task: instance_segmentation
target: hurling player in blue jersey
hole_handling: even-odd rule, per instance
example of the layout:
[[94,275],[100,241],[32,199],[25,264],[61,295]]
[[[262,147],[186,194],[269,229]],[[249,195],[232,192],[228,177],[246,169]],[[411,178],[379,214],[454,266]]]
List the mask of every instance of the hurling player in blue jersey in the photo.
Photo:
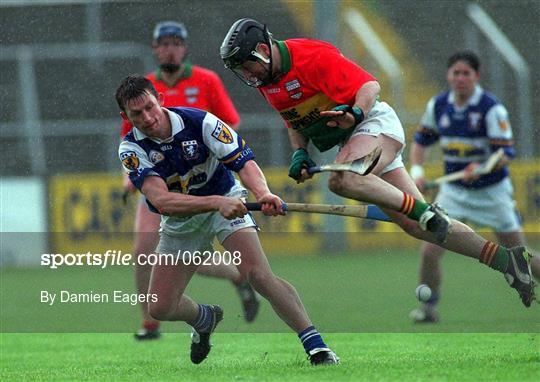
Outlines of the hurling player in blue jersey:
[[[443,151],[445,170],[447,174],[462,170],[467,172],[464,180],[442,185],[435,201],[448,211],[449,216],[458,220],[468,220],[483,226],[491,227],[495,232],[499,243],[515,253],[526,253],[525,240],[513,197],[513,189],[507,166],[508,162],[515,156],[512,131],[506,109],[494,95],[482,89],[478,83],[480,76],[480,63],[478,58],[473,52],[458,52],[449,58],[447,66],[447,80],[451,89],[435,96],[429,101],[411,149],[411,175],[419,189],[423,190],[425,182],[423,167],[428,147],[438,141]],[[428,285],[432,291],[431,298],[410,314],[414,322],[437,322],[439,318],[436,306],[439,299],[441,276],[441,267],[440,263],[444,248],[431,243],[424,243],[421,250],[420,283]],[[501,148],[504,150],[505,156],[491,173],[480,176],[474,175],[474,170],[493,153]],[[497,265],[497,246],[492,243],[490,248],[486,249],[480,261],[496,267],[505,267],[506,264]],[[532,256],[531,261],[534,274],[540,274],[539,259]]]
[[[243,203],[249,189],[263,206],[263,213],[270,215],[283,214],[281,199],[270,192],[263,174],[254,160],[254,155],[243,139],[213,114],[194,108],[162,108],[162,98],[149,80],[141,76],[127,76],[116,91],[116,99],[121,111],[122,118],[130,121],[135,128],[123,139],[119,149],[120,159],[132,182],[146,197],[149,207],[162,215],[159,243],[156,250],[158,254],[182,254],[181,261],[175,265],[160,264],[153,266],[148,294],[158,296],[149,302],[149,314],[156,319],[167,321],[184,321],[193,327],[191,349],[191,361],[197,364],[203,361],[210,351],[210,336],[223,317],[223,310],[217,305],[199,304],[183,293],[197,268],[193,258],[206,250],[211,251],[213,238],[217,238],[226,250],[240,255],[236,264],[240,272],[259,293],[268,300],[281,319],[297,333],[313,365],[336,364],[340,360],[326,345],[312,324],[293,285],[273,274],[259,242],[255,224]],[[237,172],[245,188],[233,177],[231,171]]]

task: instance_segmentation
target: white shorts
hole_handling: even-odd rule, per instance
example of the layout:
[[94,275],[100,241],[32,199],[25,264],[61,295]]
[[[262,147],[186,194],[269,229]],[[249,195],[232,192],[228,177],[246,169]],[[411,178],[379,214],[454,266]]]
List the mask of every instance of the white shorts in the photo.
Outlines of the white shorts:
[[382,170],[381,175],[397,168],[404,167],[404,164],[402,158],[402,153],[405,147],[405,134],[401,123],[395,111],[385,102],[379,102],[377,101],[366,117],[359,125],[357,125],[351,136],[352,137],[358,135],[368,135],[376,137],[383,134],[397,141],[402,144],[402,148],[396,155],[395,159],[387,166]]
[[467,220],[479,225],[490,227],[496,232],[515,232],[521,230],[521,221],[516,209],[516,204],[513,198],[513,187],[510,178],[506,177],[505,179],[493,185],[480,189],[469,189],[452,184],[442,184],[435,201],[439,204],[448,212],[449,216],[458,220]]
[[[225,219],[220,213],[216,211],[183,218],[179,217],[166,216],[162,216],[160,235],[160,239],[156,251],[158,253],[177,253],[179,250],[193,252],[198,251],[213,250],[213,241],[216,236],[221,244],[230,235],[238,230],[250,227],[258,228],[250,213],[244,217],[231,220]],[[247,197],[247,190],[241,186],[239,182],[235,179],[235,183],[230,191],[225,196],[241,198]]]

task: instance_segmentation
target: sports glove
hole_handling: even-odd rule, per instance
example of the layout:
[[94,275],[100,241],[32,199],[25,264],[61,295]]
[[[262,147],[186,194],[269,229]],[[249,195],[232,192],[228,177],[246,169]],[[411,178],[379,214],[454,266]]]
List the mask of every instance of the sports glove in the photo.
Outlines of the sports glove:
[[364,114],[362,110],[362,109],[357,106],[352,106],[345,104],[341,105],[338,105],[331,110],[336,111],[343,111],[343,112],[352,114],[354,118],[354,124],[355,126],[361,123],[364,119]]
[[288,176],[296,180],[300,178],[302,168],[307,168],[312,167],[317,165],[310,157],[307,151],[303,148],[298,148],[293,154],[291,163],[289,169]]

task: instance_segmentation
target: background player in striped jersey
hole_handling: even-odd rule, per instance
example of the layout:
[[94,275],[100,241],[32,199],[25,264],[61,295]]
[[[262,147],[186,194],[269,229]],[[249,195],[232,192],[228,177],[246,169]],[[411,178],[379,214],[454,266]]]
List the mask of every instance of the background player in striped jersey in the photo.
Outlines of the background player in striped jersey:
[[[447,80],[451,89],[432,97],[428,103],[410,152],[412,166],[410,173],[418,188],[423,191],[425,182],[423,166],[426,158],[428,147],[439,141],[444,157],[445,173],[448,174],[465,169],[467,175],[464,180],[452,183],[442,184],[436,200],[453,218],[470,221],[482,226],[490,227],[495,231],[499,243],[507,247],[524,246],[525,240],[519,216],[515,208],[512,183],[510,179],[507,164],[515,155],[512,132],[507,110],[494,95],[482,89],[479,84],[480,74],[480,60],[473,52],[458,52],[449,58],[447,66]],[[410,314],[414,322],[438,322],[439,316],[436,307],[438,302],[441,280],[441,259],[445,249],[432,243],[423,243],[421,250],[420,283],[428,285],[432,291],[431,298]],[[493,172],[482,176],[474,176],[474,170],[491,154],[503,147],[505,155]],[[533,273],[540,275],[539,259],[534,256],[531,260]]]
[[[159,65],[158,69],[148,74],[147,78],[153,83],[157,91],[163,94],[165,106],[190,106],[209,111],[220,118],[235,130],[239,126],[240,118],[218,75],[210,70],[191,64],[187,59],[188,53],[187,40],[188,34],[184,24],[173,21],[165,21],[157,24],[154,29],[152,48]],[[198,273],[228,279],[235,285],[242,301],[245,319],[250,322],[255,319],[259,306],[258,297],[249,284],[241,276],[235,266],[220,264],[199,267]],[[151,212],[141,197],[137,206],[134,231],[134,253],[139,254],[153,253],[157,245],[160,220],[159,214]],[[147,304],[141,302],[142,327],[135,335],[136,339],[143,340],[160,338],[159,323],[148,314]],[[136,264],[135,269],[135,277],[138,293],[146,293],[150,278],[151,266]],[[122,138],[132,129],[131,122],[123,119],[121,131]],[[124,189],[132,193],[137,191],[126,175],[124,181]]]
[[[150,208],[162,215],[160,238],[156,252],[166,254],[181,251],[195,256],[196,251],[212,251],[212,242],[216,237],[227,251],[240,254],[237,268],[256,290],[268,300],[277,314],[298,336],[313,365],[337,364],[340,360],[326,345],[310,320],[294,287],[284,280],[274,275],[259,242],[255,223],[242,201],[250,190],[266,215],[283,214],[281,199],[270,192],[263,174],[254,160],[254,155],[246,142],[217,117],[208,112],[193,108],[161,108],[162,99],[148,79],[140,76],[129,76],[123,80],[115,95],[123,119],[128,119],[136,126],[123,140],[119,148],[119,157],[132,182],[145,196]],[[159,264],[153,267],[148,293],[156,295],[157,299],[149,302],[149,312],[158,320],[184,321],[193,327],[191,350],[191,361],[197,364],[203,361],[210,351],[210,336],[223,316],[223,310],[217,305],[198,304],[183,293],[197,268],[194,262],[182,263],[173,265]],[[231,174],[236,171],[245,188]]]
[[266,26],[252,19],[245,18],[235,22],[225,37],[220,52],[226,66],[248,85],[255,87],[285,120],[294,152],[288,175],[300,183],[312,177],[305,170],[315,164],[306,150],[310,140],[321,152],[336,146],[341,147],[335,161],[341,163],[365,156],[378,146],[382,147],[381,159],[371,174],[364,176],[343,172],[333,172],[329,178],[329,188],[341,196],[378,205],[407,233],[419,239],[442,245],[446,249],[477,259],[504,274],[511,286],[517,290],[524,305],[529,306],[534,298],[534,285],[529,268],[530,254],[523,248],[507,249],[484,239],[463,223],[450,218],[436,205],[427,204],[404,167],[401,157],[405,145],[404,132],[398,117],[389,105],[378,100],[380,86],[376,79],[353,62],[344,57],[338,49],[325,42],[309,39],[290,39],[283,41],[274,41]]

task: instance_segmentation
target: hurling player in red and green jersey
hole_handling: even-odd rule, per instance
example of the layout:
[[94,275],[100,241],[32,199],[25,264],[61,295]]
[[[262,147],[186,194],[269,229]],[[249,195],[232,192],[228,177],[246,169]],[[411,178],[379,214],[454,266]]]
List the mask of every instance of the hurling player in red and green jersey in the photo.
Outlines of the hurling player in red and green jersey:
[[[235,130],[240,122],[239,115],[222,82],[216,73],[207,69],[193,65],[186,60],[187,52],[187,30],[182,23],[171,21],[157,23],[154,30],[152,47],[160,68],[146,76],[151,81],[158,93],[163,94],[163,107],[181,106],[197,108],[211,112]],[[136,212],[134,232],[134,251],[137,255],[153,253],[159,240],[158,232],[161,220],[160,215],[149,210],[144,198],[140,198]],[[197,273],[228,279],[236,286],[241,299],[246,321],[250,322],[255,319],[259,306],[258,296],[233,265],[216,264],[200,267]],[[159,323],[148,314],[148,304],[140,304],[142,316],[142,328],[134,337],[139,340],[154,339],[159,338]],[[137,262],[135,269],[135,278],[138,292],[144,294],[148,289],[151,270],[151,265],[143,265]],[[122,138],[132,130],[132,124],[127,120],[123,120],[121,131]],[[130,193],[135,193],[136,189],[127,176],[124,176],[124,189]]]
[[524,305],[529,306],[534,296],[534,284],[529,269],[530,254],[525,250],[511,250],[482,238],[466,225],[449,217],[439,206],[426,203],[403,165],[401,154],[405,146],[404,131],[394,110],[387,103],[378,101],[380,86],[376,79],[356,64],[342,55],[337,48],[325,42],[308,39],[273,40],[266,26],[253,19],[246,18],[235,21],[222,43],[220,54],[226,66],[248,85],[256,87],[272,106],[278,110],[287,124],[290,141],[294,152],[288,174],[299,183],[311,178],[305,169],[315,165],[307,150],[309,141],[322,152],[336,146],[341,148],[334,162],[343,163],[365,156],[378,146],[382,149],[382,155],[374,170],[366,177],[347,172],[332,172],[329,178],[329,188],[338,195],[379,206],[407,233],[419,239],[438,244],[447,249],[476,259],[505,275],[510,286],[517,290]]

